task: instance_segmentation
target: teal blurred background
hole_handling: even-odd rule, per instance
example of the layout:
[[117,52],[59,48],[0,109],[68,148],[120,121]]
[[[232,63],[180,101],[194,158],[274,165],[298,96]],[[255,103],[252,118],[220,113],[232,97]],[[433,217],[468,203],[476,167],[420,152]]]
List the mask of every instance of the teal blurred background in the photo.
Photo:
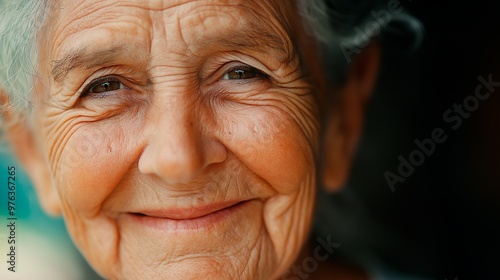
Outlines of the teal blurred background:
[[[19,164],[10,154],[5,144],[0,144],[0,252],[1,256],[0,279],[9,280],[21,279],[26,280],[86,280],[101,279],[87,264],[73,244],[66,230],[62,218],[49,217],[44,213],[39,204],[34,190],[28,177]],[[16,166],[16,210],[15,214],[17,218],[16,225],[16,272],[14,273],[8,270],[9,249],[11,245],[7,243],[10,231],[7,225],[11,222],[7,220],[8,214],[8,166]]]

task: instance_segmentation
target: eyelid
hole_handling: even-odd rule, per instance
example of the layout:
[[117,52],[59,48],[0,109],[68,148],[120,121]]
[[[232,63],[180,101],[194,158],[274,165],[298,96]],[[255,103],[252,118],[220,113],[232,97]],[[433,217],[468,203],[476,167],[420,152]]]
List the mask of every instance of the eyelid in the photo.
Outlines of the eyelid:
[[233,57],[226,57],[228,58],[221,57],[217,57],[219,58],[214,58],[202,68],[199,78],[204,81],[209,81],[209,83],[217,82],[221,81],[223,76],[229,72],[239,68],[247,69],[255,71],[264,77],[269,77],[269,74],[264,70],[262,65],[257,61],[253,63],[242,62],[241,60],[229,60]]
[[266,78],[269,76],[262,71],[254,67],[244,64],[240,64],[230,67],[229,69],[225,70],[219,81],[223,80],[227,80],[223,78],[229,73],[233,71],[238,70],[250,71],[255,72],[258,76],[259,77],[252,78],[247,80],[249,80],[262,78]]
[[[110,76],[105,76],[97,78],[92,80],[88,83],[85,86],[81,91],[79,95],[81,98],[84,97],[88,96],[92,93],[89,92],[92,88],[100,83],[103,83],[113,81],[121,83],[125,88],[128,88],[122,80],[124,80],[114,75],[108,75]],[[100,93],[101,97],[105,97],[110,95],[115,91],[109,91],[111,92]]]

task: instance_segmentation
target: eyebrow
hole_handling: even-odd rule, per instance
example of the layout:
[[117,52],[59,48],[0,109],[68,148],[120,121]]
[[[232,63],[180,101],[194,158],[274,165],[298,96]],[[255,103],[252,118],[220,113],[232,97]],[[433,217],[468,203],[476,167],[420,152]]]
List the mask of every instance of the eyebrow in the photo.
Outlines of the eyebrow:
[[[209,39],[199,46],[204,47],[209,44],[218,44],[226,48],[235,49],[248,49],[264,53],[272,51],[280,56],[277,58],[281,61],[293,56],[293,50],[287,51],[286,43],[277,35],[258,29],[249,29],[251,31],[230,33],[221,37]],[[110,63],[122,57],[122,52],[133,51],[137,51],[136,49],[132,49],[125,44],[111,47],[104,50],[92,51],[85,47],[70,51],[59,60],[53,60],[51,73],[53,78],[56,82],[61,83],[69,72],[77,68],[84,68],[89,69]]]
[[287,47],[285,43],[278,35],[270,33],[265,31],[252,29],[252,30],[244,32],[240,32],[230,33],[225,36],[212,39],[207,41],[210,43],[216,43],[228,48],[238,49],[239,48],[243,48],[261,52],[273,51],[278,53],[287,54]]
[[51,64],[53,65],[51,73],[53,77],[56,82],[61,82],[68,72],[75,68],[84,67],[88,69],[114,61],[118,56],[118,54],[124,50],[124,46],[117,46],[109,49],[92,52],[88,52],[86,48],[83,48],[71,51],[65,55],[62,59],[58,60],[53,60]]

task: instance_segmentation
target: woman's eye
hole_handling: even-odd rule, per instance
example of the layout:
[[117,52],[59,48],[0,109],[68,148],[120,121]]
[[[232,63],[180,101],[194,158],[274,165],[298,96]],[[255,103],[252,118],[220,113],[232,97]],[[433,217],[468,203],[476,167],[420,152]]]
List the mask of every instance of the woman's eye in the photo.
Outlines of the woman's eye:
[[83,91],[83,95],[98,95],[98,97],[105,97],[111,92],[125,88],[125,87],[121,81],[116,78],[112,77],[107,77],[109,78],[99,79],[93,82]]
[[99,93],[116,90],[123,88],[121,82],[117,81],[105,81],[107,82],[102,82],[92,87],[91,86],[90,92],[93,93]]
[[256,69],[252,67],[237,67],[232,69],[225,73],[225,74],[222,78],[222,80],[236,80],[249,79],[258,78],[264,76],[263,73]]

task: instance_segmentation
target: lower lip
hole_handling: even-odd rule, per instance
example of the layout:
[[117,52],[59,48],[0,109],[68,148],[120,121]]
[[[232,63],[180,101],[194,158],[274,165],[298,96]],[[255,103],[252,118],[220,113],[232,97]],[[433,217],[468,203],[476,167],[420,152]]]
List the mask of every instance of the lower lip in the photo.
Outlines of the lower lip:
[[166,232],[182,233],[193,232],[210,229],[217,226],[217,225],[233,219],[237,220],[239,215],[245,211],[245,209],[251,207],[252,201],[245,201],[201,217],[190,219],[170,219],[129,213],[126,216],[134,222],[146,227]]

